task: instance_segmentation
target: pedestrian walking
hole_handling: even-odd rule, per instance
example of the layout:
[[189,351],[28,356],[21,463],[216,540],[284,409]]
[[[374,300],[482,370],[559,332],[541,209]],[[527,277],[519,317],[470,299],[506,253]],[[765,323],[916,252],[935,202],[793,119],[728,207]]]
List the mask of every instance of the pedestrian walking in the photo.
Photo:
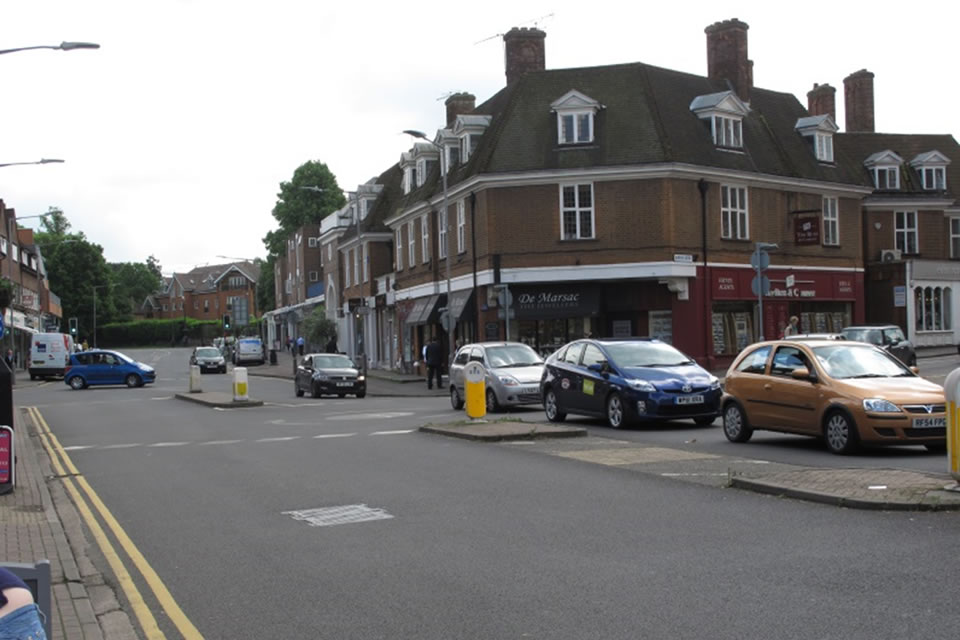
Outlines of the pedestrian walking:
[[6,569],[0,567],[0,638],[8,638],[16,640],[47,640],[38,606],[35,603],[31,592],[28,587],[17,575]]
[[427,381],[428,389],[432,389],[432,383],[435,374],[438,389],[442,389],[441,370],[442,358],[441,347],[435,335],[424,349],[424,357],[427,367]]
[[788,325],[785,327],[783,335],[784,337],[788,337],[793,335],[797,335],[800,333],[799,324],[799,317],[795,315],[790,317]]
[[338,348],[336,338],[336,336],[331,336],[326,345],[325,350],[328,353],[338,353]]
[[303,336],[298,336],[296,344],[297,344],[297,349],[300,356],[304,355],[305,341]]

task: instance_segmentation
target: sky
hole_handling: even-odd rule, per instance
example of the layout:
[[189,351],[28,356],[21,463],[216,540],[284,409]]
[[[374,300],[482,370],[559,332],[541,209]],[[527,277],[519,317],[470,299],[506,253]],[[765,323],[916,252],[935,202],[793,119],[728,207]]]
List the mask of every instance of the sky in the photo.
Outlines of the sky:
[[38,227],[39,219],[23,218],[60,207],[76,231],[103,247],[108,262],[142,262],[153,254],[166,273],[266,255],[261,238],[278,225],[271,214],[281,182],[290,180],[296,167],[310,160],[324,162],[348,192],[397,162],[413,141],[401,131],[414,128],[432,135],[445,124],[444,97],[459,90],[475,94],[478,105],[505,86],[502,35],[511,28],[537,26],[546,32],[546,69],[641,62],[706,76],[706,25],[735,17],[747,23],[755,86],[794,94],[803,104],[815,82],[837,87],[837,124],[844,130],[843,77],[864,68],[874,72],[876,128],[878,132],[959,134],[960,83],[954,79],[956,26],[960,3],[932,0],[914,10],[905,5],[833,3],[827,6],[768,2],[530,2],[364,2],[205,0],[2,0],[0,49],[79,41],[99,43],[99,50],[34,50],[0,55],[0,164],[58,157],[64,164],[0,167],[0,197],[28,227]]

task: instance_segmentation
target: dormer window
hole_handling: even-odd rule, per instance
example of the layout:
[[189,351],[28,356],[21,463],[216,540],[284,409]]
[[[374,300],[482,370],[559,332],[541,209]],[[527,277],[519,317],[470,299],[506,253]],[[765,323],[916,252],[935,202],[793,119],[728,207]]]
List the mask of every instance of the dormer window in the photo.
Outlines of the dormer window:
[[557,115],[558,144],[563,145],[585,144],[595,142],[595,127],[594,123],[595,115],[599,109],[603,108],[599,102],[575,90],[571,90],[551,104],[551,108]]
[[[463,114],[456,117],[451,135],[459,141],[459,148],[457,162],[465,165],[478,147],[486,129],[490,124],[492,117],[488,115]],[[456,165],[451,163],[451,167]]]
[[427,177],[431,172],[436,161],[431,159],[426,159],[422,158],[417,161],[416,170],[416,184],[418,187],[423,185]]
[[714,144],[720,148],[741,150],[744,145],[742,126],[743,118],[749,114],[749,107],[732,91],[725,91],[696,97],[691,103],[689,108],[699,118],[703,121],[710,133]]
[[885,191],[900,190],[900,169],[903,159],[891,149],[871,154],[864,162],[864,166],[870,171],[875,189]]
[[819,162],[828,163],[834,163],[833,136],[839,129],[829,114],[799,118],[794,129],[810,142],[815,156]]
[[910,164],[917,172],[920,178],[921,185],[924,190],[933,190],[942,191],[946,190],[946,168],[951,160],[941,153],[936,150],[920,154],[913,159]]

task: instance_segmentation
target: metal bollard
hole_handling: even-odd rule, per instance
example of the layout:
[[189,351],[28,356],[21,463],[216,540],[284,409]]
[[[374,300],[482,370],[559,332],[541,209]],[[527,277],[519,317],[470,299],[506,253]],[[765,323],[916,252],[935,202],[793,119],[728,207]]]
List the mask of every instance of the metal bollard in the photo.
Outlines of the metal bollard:
[[465,387],[465,405],[467,416],[472,419],[481,419],[486,416],[485,370],[483,366],[476,362],[469,362],[464,369]]
[[201,385],[201,376],[200,367],[197,365],[190,365],[189,390],[190,393],[197,393],[202,392]]
[[244,367],[235,367],[233,371],[234,372],[233,391],[234,393],[233,402],[245,402],[249,400],[248,392],[247,369]]
[[947,453],[950,473],[960,489],[960,405],[960,367],[949,374],[946,378],[944,385],[945,394],[947,402],[947,430],[946,434],[947,446]]

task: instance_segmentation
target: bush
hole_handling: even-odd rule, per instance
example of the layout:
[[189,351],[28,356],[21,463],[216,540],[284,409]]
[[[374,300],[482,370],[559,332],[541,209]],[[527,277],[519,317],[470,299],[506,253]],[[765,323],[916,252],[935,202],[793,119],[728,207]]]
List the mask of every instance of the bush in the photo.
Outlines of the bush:
[[189,343],[198,344],[212,344],[213,338],[221,334],[220,322],[216,320],[204,321],[188,318],[185,323],[183,319],[149,319],[118,323],[110,323],[97,328],[99,346],[110,348],[125,347],[185,345]]

